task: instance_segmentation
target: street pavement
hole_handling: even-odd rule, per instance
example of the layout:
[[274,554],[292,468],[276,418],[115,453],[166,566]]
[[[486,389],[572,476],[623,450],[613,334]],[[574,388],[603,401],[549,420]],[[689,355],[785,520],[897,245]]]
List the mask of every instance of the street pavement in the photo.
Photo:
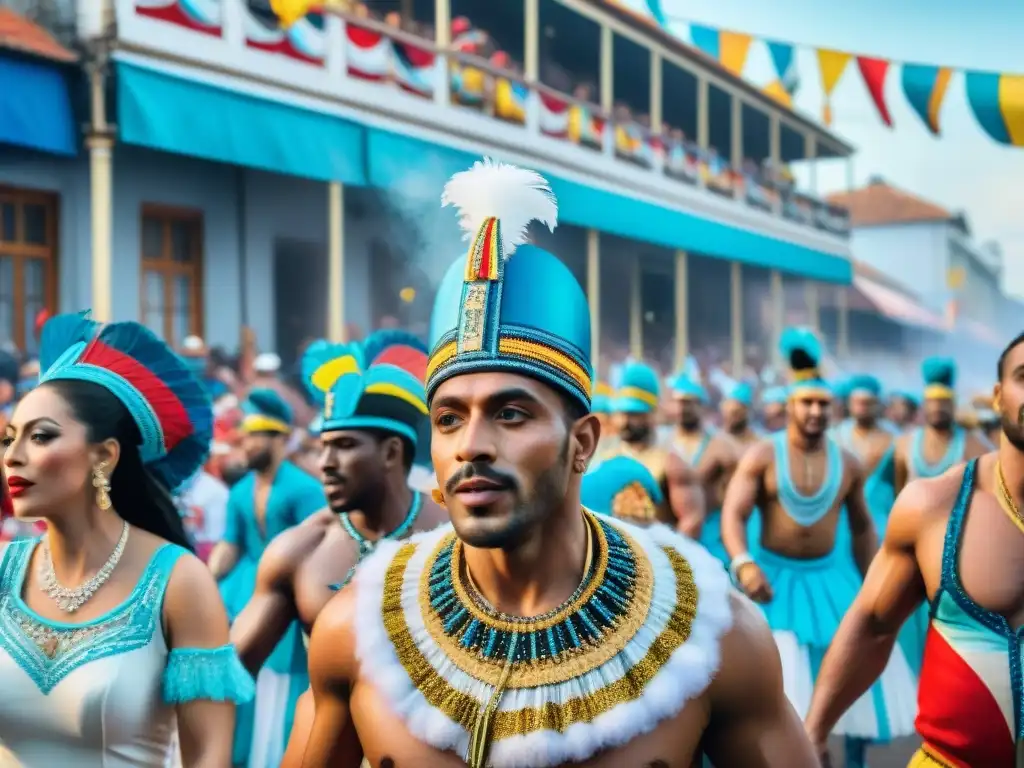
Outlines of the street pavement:
[[[920,745],[920,740],[914,737],[897,740],[885,746],[878,746],[869,748],[867,759],[867,768],[906,768],[911,757]],[[842,740],[834,738],[830,742],[833,768],[840,768],[843,764]]]

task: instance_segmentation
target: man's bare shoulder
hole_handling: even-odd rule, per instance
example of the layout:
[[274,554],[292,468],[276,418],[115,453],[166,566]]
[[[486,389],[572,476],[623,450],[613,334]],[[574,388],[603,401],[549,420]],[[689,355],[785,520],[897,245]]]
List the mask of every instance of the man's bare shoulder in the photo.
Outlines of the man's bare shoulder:
[[864,462],[852,451],[845,447],[840,447],[844,470],[852,479],[863,479],[865,472]]
[[768,469],[774,463],[775,457],[775,450],[774,443],[769,438],[763,438],[750,446],[744,453],[740,461],[740,467],[751,473],[762,473]]
[[323,680],[339,683],[343,681],[354,682],[358,671],[356,656],[355,623],[357,608],[357,596],[354,587],[351,583],[333,596],[318,614],[311,634],[309,654],[309,666],[311,674]]
[[[916,540],[918,534],[932,523],[940,522],[944,524],[955,504],[960,491],[967,465],[959,463],[940,475],[930,478],[918,478],[909,482],[897,496],[888,521],[886,536],[895,536],[902,540],[909,542]],[[991,468],[991,463],[983,456],[978,465]]]
[[329,530],[336,522],[334,515],[328,509],[316,513],[300,524],[287,529],[273,539],[264,551],[259,561],[258,580],[264,586],[274,586],[289,581],[306,558],[321,544]]
[[697,484],[699,481],[699,477],[695,469],[690,466],[687,462],[674,451],[665,450],[664,469],[666,479],[671,480],[675,485]]
[[719,670],[709,690],[713,717],[717,714],[728,714],[745,707],[745,702],[764,696],[776,696],[782,689],[781,667],[776,644],[761,610],[750,600],[735,589],[731,589],[727,598],[732,616],[732,625],[721,641]]

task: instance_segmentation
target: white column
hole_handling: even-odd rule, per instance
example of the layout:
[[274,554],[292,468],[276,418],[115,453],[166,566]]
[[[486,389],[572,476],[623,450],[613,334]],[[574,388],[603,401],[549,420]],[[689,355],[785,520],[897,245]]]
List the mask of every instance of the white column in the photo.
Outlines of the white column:
[[744,315],[742,281],[742,265],[734,260],[731,264],[730,285],[730,329],[732,356],[733,377],[739,379],[743,369],[744,357],[744,340],[743,335]]
[[772,308],[772,327],[773,337],[771,343],[772,357],[777,368],[781,362],[781,356],[779,350],[779,342],[785,323],[785,295],[782,274],[777,270],[773,270],[771,274],[770,289]]
[[540,38],[539,17],[539,0],[524,0],[524,76],[528,84],[532,85],[539,80],[539,42]]
[[642,293],[642,265],[639,257],[634,255],[632,259],[630,286],[630,310],[629,314],[630,322],[629,328],[630,350],[631,355],[637,360],[643,359],[643,316]]
[[649,111],[651,132],[655,135],[662,133],[663,113],[663,60],[660,53],[656,51],[650,51],[650,78]]
[[93,319],[102,323],[113,322],[112,301],[112,160],[113,138],[108,135],[93,135],[88,137],[86,142],[89,150],[90,172],[92,291],[91,306]]
[[682,370],[689,352],[688,323],[688,256],[685,251],[679,250],[675,252],[675,271],[674,275],[675,289],[675,346],[674,353],[676,370]]
[[820,333],[820,324],[819,299],[817,285],[813,280],[805,279],[805,295],[809,327]]
[[345,323],[345,279],[344,246],[344,200],[343,187],[340,182],[329,182],[328,187],[328,334],[331,341],[341,343],[348,341]]
[[837,350],[840,358],[844,359],[848,358],[850,353],[849,340],[849,295],[847,286],[838,286],[837,289]]
[[742,109],[743,102],[738,96],[732,95],[731,100],[731,137],[730,160],[731,164],[734,169],[739,169],[742,165],[744,157],[743,146],[743,132]]
[[709,148],[710,139],[709,114],[709,90],[710,86],[707,78],[698,75],[697,86],[697,143],[700,149],[705,150]]

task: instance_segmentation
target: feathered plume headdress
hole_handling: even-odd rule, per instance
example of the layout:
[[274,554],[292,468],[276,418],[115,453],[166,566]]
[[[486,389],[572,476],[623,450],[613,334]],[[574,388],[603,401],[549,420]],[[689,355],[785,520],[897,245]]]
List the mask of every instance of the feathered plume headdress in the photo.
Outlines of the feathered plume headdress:
[[824,379],[819,368],[824,352],[820,340],[812,329],[801,327],[791,327],[784,330],[780,339],[780,347],[783,358],[790,368],[792,382],[789,389],[790,394],[812,390],[817,394],[830,398],[833,393]]
[[65,379],[89,381],[104,387],[117,397],[133,417],[141,436],[140,452],[143,463],[173,491],[193,476],[207,458],[213,434],[213,411],[207,391],[185,362],[147,328],[133,321],[103,325],[90,321],[88,313],[55,316],[44,325],[40,346],[41,382]]

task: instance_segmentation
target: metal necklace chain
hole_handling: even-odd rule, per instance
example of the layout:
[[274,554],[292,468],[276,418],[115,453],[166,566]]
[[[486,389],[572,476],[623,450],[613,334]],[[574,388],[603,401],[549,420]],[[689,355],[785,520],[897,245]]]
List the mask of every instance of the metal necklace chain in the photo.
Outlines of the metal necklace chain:
[[1000,505],[1019,529],[1024,533],[1024,517],[1011,495],[1006,481],[1001,462],[997,460],[996,469],[996,476]]
[[338,517],[345,531],[356,543],[359,549],[359,559],[361,560],[372,552],[379,541],[387,539],[392,540],[403,538],[411,529],[417,518],[422,506],[422,496],[418,493],[414,493],[412,503],[403,521],[392,531],[384,535],[379,540],[370,540],[357,530],[350,520],[349,513],[345,512],[339,513]]
[[74,588],[67,588],[60,583],[55,572],[48,540],[44,539],[42,545],[42,561],[39,568],[40,588],[66,613],[74,613],[93,597],[98,590],[108,581],[121,558],[124,552],[129,536],[130,526],[124,521],[121,536],[108,560],[93,577]]
[[566,607],[575,603],[590,582],[592,576],[593,560],[594,524],[588,515],[584,513],[584,520],[587,531],[587,546],[583,576],[575,591],[561,604],[538,616],[524,617],[507,614],[494,607],[483,595],[473,580],[469,570],[465,566],[465,587],[470,597],[479,609],[494,619],[512,624],[523,624],[547,621],[564,611]]

